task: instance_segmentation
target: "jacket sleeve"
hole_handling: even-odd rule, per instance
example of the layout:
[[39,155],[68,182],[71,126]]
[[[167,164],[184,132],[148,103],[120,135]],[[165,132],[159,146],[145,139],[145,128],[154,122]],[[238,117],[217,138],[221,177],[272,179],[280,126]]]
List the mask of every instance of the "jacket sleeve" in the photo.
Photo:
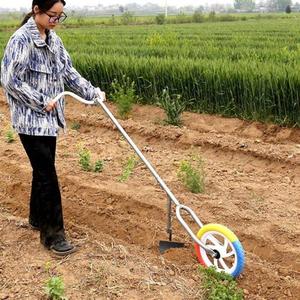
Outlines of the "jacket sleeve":
[[1,66],[1,82],[3,87],[10,96],[14,99],[23,103],[31,109],[40,113],[47,113],[43,110],[47,105],[51,99],[51,98],[47,96],[33,88],[27,83],[22,80],[24,74],[28,67],[29,56],[30,46],[28,41],[26,41],[26,38],[16,37],[12,37],[8,43],[5,51]]
[[65,67],[63,75],[64,84],[70,88],[73,92],[77,94],[83,98],[87,100],[92,100],[97,96],[97,92],[95,87],[87,80],[81,76],[77,70],[73,67],[71,59],[69,54],[65,48],[64,47],[62,41],[59,42],[61,43],[60,48],[61,54],[65,63]]

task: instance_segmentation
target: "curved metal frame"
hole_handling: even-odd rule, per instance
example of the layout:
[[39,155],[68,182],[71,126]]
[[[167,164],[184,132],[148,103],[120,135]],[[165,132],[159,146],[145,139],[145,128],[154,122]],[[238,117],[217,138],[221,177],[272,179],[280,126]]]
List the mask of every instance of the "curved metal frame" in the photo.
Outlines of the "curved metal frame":
[[190,227],[186,222],[182,216],[181,211],[183,210],[187,212],[192,218],[199,227],[202,228],[203,224],[192,209],[188,207],[181,204],[170,190],[162,179],[158,174],[151,164],[145,157],[126,132],[104,103],[103,99],[99,97],[94,100],[90,101],[85,100],[82,98],[71,92],[65,92],[61,93],[54,98],[55,102],[59,100],[62,96],[68,95],[81,102],[82,103],[90,105],[97,104],[101,106],[104,111],[108,116],[114,124],[136,153],[144,163],[150,171],[157,181],[161,187],[166,193],[170,200],[175,204],[176,208],[176,215],[178,220],[193,240],[201,247],[214,257],[216,256],[216,253],[201,242],[194,233]]

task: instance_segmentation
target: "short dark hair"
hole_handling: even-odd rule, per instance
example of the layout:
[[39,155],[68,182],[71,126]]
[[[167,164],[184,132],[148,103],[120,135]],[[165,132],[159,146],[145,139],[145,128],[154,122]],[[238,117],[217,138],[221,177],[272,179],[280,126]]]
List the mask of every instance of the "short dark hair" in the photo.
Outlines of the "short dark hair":
[[66,1],[64,0],[33,0],[32,3],[32,11],[26,15],[24,19],[21,24],[21,26],[27,23],[27,22],[30,18],[30,17],[34,15],[34,11],[33,10],[35,6],[38,6],[41,11],[47,11],[54,5],[59,2],[63,4],[64,6],[66,5]]

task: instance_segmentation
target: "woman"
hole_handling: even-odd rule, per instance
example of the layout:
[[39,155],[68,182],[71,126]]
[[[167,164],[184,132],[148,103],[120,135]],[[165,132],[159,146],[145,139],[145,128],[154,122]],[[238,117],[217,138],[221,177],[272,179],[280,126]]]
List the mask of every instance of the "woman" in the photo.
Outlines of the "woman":
[[54,104],[53,98],[64,90],[64,84],[85,99],[92,100],[99,96],[105,99],[105,93],[94,87],[74,69],[69,55],[65,49],[61,40],[53,30],[57,24],[63,22],[67,16],[63,11],[65,4],[65,0],[32,0],[32,12],[26,16],[21,27],[11,36],[5,51],[1,66],[1,81],[9,103],[13,127],[18,134],[30,161],[33,171],[30,204],[29,222],[32,227],[40,230],[40,239],[42,244],[56,254],[61,255],[69,254],[75,251],[75,247],[66,240],[64,228],[60,191],[55,166],[56,139],[60,128],[64,129],[66,125],[64,115],[64,98]]

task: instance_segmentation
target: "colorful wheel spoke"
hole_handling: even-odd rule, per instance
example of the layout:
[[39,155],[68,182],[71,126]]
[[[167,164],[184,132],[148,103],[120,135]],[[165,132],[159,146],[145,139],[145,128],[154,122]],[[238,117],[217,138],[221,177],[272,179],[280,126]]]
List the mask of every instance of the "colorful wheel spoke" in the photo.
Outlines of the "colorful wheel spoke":
[[221,258],[218,260],[222,267],[223,267],[225,271],[228,271],[229,269],[227,265],[223,259],[224,258]]
[[214,265],[217,269],[218,267],[218,260],[216,259],[214,259]]
[[212,235],[209,235],[208,239],[216,246],[217,246],[221,245],[219,240]]
[[223,255],[222,256],[222,257],[227,258],[231,256],[235,255],[235,254],[234,250],[231,251]]
[[197,236],[206,247],[215,251],[218,253],[218,257],[215,258],[208,254],[204,248],[200,248],[198,244],[195,244],[195,247],[199,262],[206,267],[213,266],[220,272],[223,271],[235,277],[239,276],[243,270],[245,261],[244,255],[244,251],[242,246],[235,234],[223,225],[215,224],[207,224],[202,227],[198,232]]

